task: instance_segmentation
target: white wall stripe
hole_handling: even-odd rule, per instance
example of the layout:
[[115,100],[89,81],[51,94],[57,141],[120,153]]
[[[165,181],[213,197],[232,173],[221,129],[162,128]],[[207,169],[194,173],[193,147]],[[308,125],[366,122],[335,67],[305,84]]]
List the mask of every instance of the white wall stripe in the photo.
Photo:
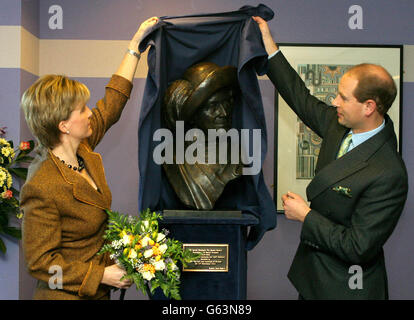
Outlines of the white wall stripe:
[[33,35],[24,28],[20,26],[0,26],[0,42],[3,46],[0,52],[0,68],[20,68],[36,75],[39,73],[39,39]]
[[2,45],[0,52],[0,68],[20,68],[20,52],[21,26],[0,26],[0,42]]
[[39,75],[39,39],[31,33],[22,27],[21,30],[21,68],[35,75]]
[[[129,41],[114,41],[92,40],[40,40],[40,75],[51,73],[63,74],[74,77],[101,77],[106,78],[111,76],[117,69],[128,47]],[[146,61],[147,53],[145,52],[142,56],[137,68],[135,78],[145,78],[148,70]]]

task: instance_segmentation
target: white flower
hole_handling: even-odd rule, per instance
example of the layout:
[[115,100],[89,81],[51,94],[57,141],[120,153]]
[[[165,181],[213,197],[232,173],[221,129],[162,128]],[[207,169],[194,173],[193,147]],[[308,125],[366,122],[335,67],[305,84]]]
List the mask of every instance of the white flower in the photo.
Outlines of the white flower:
[[160,271],[164,270],[166,268],[165,264],[163,260],[159,260],[161,261],[157,261],[151,264],[155,267],[155,270]]
[[153,254],[153,250],[151,249],[147,250],[144,252],[144,257],[147,258],[151,257]]
[[149,221],[148,220],[144,220],[143,223],[143,225],[141,225],[141,230],[144,231],[147,229],[148,229],[149,225]]
[[149,281],[155,277],[156,276],[149,271],[146,271],[141,273],[144,279]]
[[130,245],[131,241],[131,237],[128,235],[124,235],[122,239],[122,241],[125,246]]
[[141,240],[141,243],[142,247],[146,247],[147,246],[149,241],[151,240],[150,237],[146,236]]
[[120,249],[122,246],[123,245],[122,240],[115,240],[111,242],[111,246],[115,249]]
[[137,252],[133,249],[131,249],[129,254],[128,257],[130,259],[135,259],[137,256]]
[[158,248],[161,253],[164,254],[168,248],[169,247],[165,244],[163,244],[158,247],[160,248]]
[[128,223],[133,224],[135,224],[136,220],[136,218],[130,215],[128,217]]
[[119,253],[114,253],[110,255],[110,259],[112,260],[115,260],[119,255]]
[[157,237],[156,242],[159,242],[163,240],[166,236],[166,235],[162,233],[158,233]]
[[178,269],[177,265],[173,262],[172,262],[168,264],[169,268],[169,269],[175,271],[173,270],[178,270]]

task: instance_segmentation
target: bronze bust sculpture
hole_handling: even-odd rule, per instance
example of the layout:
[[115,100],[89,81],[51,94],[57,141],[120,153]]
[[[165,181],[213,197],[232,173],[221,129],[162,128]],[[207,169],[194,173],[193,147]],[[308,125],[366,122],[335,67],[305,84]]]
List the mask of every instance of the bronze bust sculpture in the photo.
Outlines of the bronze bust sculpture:
[[[201,62],[187,69],[182,78],[173,82],[168,88],[164,96],[163,111],[163,116],[167,127],[174,132],[176,128],[176,121],[184,121],[184,131],[195,128],[201,130],[207,137],[209,129],[223,129],[227,131],[232,128],[232,114],[235,97],[238,91],[237,68],[230,66],[220,67],[212,62]],[[241,163],[232,164],[229,157],[230,153],[227,148],[227,163],[207,163],[207,159],[204,163],[197,162],[193,163],[176,161],[177,155],[174,147],[173,164],[163,164],[166,175],[175,192],[183,203],[190,208],[195,208],[199,210],[211,210],[222,193],[227,183],[241,175],[243,166]],[[205,144],[206,160],[208,148],[207,141],[201,141]],[[192,141],[184,141],[184,145],[188,146]],[[215,150],[218,159],[218,146]]]

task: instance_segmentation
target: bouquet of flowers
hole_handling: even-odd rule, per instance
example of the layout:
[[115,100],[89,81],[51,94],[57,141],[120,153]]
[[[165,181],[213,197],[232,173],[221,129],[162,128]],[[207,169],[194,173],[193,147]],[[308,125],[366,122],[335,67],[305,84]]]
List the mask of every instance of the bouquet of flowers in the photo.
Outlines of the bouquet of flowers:
[[[27,168],[16,167],[16,164],[24,162],[30,162],[33,158],[27,155],[34,149],[34,141],[21,142],[18,149],[14,150],[12,141],[8,141],[4,138],[0,138],[0,234],[8,235],[18,239],[21,239],[21,230],[17,228],[9,226],[10,215],[17,216],[20,220],[22,216],[19,209],[19,202],[17,198],[19,194],[18,190],[13,187],[13,175],[26,180],[27,172]],[[5,254],[7,249],[2,239],[0,237],[0,251]],[[5,134],[4,128],[0,128],[0,136]]]
[[180,276],[180,264],[184,266],[188,263],[198,258],[197,255],[188,250],[183,250],[183,246],[181,242],[167,237],[168,231],[164,229],[160,231],[158,221],[162,216],[148,209],[141,213],[139,217],[128,216],[107,210],[109,217],[108,226],[104,238],[108,241],[97,254],[110,253],[110,258],[126,270],[127,274],[124,278],[128,278],[133,280],[138,290],[139,288],[143,293],[147,293],[148,288],[153,295],[155,289],[160,287],[166,297],[178,300],[181,299],[179,292]]

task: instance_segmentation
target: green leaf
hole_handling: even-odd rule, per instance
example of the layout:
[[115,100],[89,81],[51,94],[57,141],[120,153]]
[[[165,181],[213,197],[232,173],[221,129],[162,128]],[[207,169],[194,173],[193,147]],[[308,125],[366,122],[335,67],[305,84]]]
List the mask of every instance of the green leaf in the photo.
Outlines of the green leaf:
[[13,227],[8,227],[4,229],[4,233],[5,233],[17,239],[21,239],[21,230],[17,228]]
[[26,156],[22,154],[20,154],[16,157],[15,162],[16,163],[20,162],[27,163],[31,162],[34,158],[35,157],[30,156]]
[[0,215],[0,226],[4,227],[8,227],[7,226],[9,222],[9,217],[7,213],[3,213],[1,214]]
[[15,175],[20,178],[25,179],[26,179],[28,170],[27,168],[9,168],[9,171],[10,173]]
[[2,239],[0,237],[0,251],[4,254],[6,253],[7,249]]

